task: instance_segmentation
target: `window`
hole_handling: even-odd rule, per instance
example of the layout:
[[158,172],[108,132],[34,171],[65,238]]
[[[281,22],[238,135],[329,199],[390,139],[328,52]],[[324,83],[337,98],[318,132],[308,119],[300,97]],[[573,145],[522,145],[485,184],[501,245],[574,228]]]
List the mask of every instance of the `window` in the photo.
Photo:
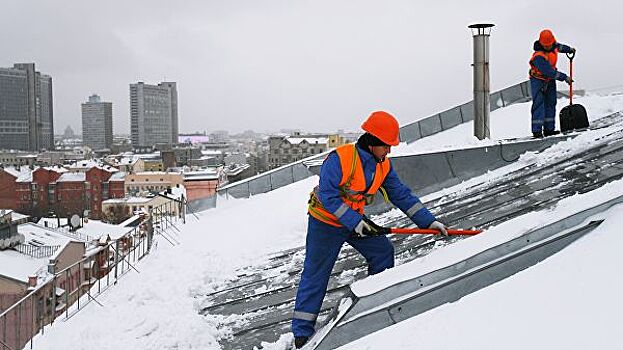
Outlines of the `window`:
[[48,202],[50,203],[54,203],[55,199],[55,184],[48,184]]
[[102,182],[102,199],[108,199],[109,197],[109,184],[108,182],[104,182],[103,184]]

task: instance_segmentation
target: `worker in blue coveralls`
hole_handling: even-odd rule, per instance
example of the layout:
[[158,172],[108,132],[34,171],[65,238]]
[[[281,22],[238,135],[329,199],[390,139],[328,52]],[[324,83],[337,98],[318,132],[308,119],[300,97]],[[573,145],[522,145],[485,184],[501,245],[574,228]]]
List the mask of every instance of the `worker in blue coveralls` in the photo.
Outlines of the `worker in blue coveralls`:
[[386,112],[379,111],[371,114],[361,126],[365,132],[355,144],[349,144],[338,147],[327,156],[321,167],[319,183],[310,195],[308,225],[304,266],[297,293],[292,323],[292,329],[295,339],[295,347],[300,348],[307,342],[314,332],[314,327],[323,302],[331,272],[342,246],[346,242],[364,256],[368,264],[368,274],[372,275],[394,266],[394,247],[386,235],[388,229],[377,225],[364,215],[364,206],[372,201],[374,195],[379,191],[389,200],[406,214],[418,227],[436,229],[443,235],[447,237],[447,230],[408,188],[400,180],[387,157],[392,147],[399,144],[399,124],[393,116]]
[[556,66],[558,57],[558,52],[565,53],[575,53],[575,48],[556,42],[556,39],[550,29],[540,31],[539,40],[534,42],[534,53],[529,61],[530,67],[529,75],[530,75],[531,92],[533,101],[531,112],[532,116],[532,132],[534,138],[540,138],[561,133],[555,129],[556,107],[557,97],[556,84],[556,80],[565,82],[571,85],[572,79],[564,73],[558,71]]

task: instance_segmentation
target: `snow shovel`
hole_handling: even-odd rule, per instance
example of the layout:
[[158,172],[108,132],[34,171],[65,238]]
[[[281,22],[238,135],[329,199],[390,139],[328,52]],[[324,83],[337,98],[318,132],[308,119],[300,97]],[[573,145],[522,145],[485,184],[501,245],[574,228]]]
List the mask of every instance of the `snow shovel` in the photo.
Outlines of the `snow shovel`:
[[[440,231],[435,229],[430,229],[408,228],[390,228],[390,233],[395,234],[440,234]],[[457,230],[447,229],[448,235],[474,235],[478,234],[482,232],[482,230]]]
[[576,104],[574,105],[572,101],[573,95],[573,59],[575,55],[575,52],[566,54],[570,61],[570,75],[571,81],[569,85],[570,89],[569,98],[570,104],[562,109],[559,115],[561,131],[564,133],[575,130],[588,128],[589,124],[586,109],[582,105]]

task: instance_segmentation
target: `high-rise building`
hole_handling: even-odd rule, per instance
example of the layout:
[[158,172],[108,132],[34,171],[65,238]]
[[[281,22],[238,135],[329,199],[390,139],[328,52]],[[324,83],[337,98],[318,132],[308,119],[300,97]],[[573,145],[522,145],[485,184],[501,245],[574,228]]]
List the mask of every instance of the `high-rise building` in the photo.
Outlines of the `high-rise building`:
[[102,102],[99,96],[95,94],[90,96],[88,102],[82,104],[82,130],[83,144],[94,150],[110,149],[112,145],[113,141],[112,112],[112,102]]
[[45,149],[50,150],[54,148],[53,107],[52,81],[51,77],[36,71],[34,63],[20,63],[11,68],[0,68],[0,148],[4,148],[35,151]]
[[131,130],[132,146],[137,147],[153,146],[156,144],[173,144],[178,142],[177,88],[175,82],[163,82],[157,85],[150,85],[139,82],[130,86]]

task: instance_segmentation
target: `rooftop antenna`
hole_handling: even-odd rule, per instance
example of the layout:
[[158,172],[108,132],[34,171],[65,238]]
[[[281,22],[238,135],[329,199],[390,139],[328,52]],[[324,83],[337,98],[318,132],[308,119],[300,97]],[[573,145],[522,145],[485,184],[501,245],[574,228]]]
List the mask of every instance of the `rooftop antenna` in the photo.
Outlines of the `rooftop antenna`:
[[486,138],[490,138],[490,87],[489,64],[489,40],[491,29],[494,25],[489,23],[478,23],[467,26],[471,29],[473,38],[473,65],[474,121],[474,135],[480,140]]

